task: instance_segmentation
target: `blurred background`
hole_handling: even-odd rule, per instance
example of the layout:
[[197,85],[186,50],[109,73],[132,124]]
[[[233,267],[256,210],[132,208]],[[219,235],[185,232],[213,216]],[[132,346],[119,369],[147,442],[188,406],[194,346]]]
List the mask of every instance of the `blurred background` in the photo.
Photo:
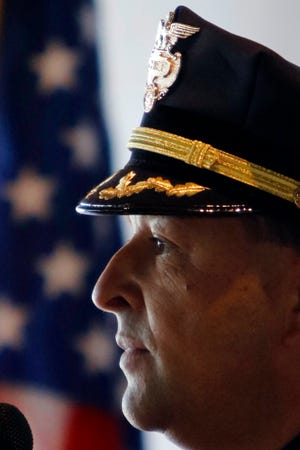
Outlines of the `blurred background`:
[[[154,41],[158,21],[178,5],[175,1],[95,0],[0,0],[1,16],[0,95],[0,401],[17,405],[28,419],[35,437],[34,450],[168,450],[177,448],[157,433],[139,433],[126,423],[120,411],[120,401],[125,381],[118,367],[118,351],[114,342],[115,322],[95,309],[90,300],[91,289],[110,256],[121,244],[127,233],[117,219],[80,217],[74,211],[75,205],[85,193],[113,170],[123,165],[128,157],[126,146],[131,130],[140,123],[147,63]],[[300,0],[253,0],[249,2],[239,0],[186,0],[185,4],[206,19],[228,30],[269,46],[294,63],[300,65]]]

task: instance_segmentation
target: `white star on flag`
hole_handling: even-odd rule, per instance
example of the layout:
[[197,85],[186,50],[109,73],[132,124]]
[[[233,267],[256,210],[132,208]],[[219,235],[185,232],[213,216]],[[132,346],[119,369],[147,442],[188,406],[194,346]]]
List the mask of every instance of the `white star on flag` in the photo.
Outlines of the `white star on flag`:
[[50,206],[50,200],[55,188],[55,183],[52,179],[37,174],[33,169],[27,168],[23,168],[15,180],[7,183],[4,188],[4,197],[11,202],[12,214],[15,220],[21,221],[27,218],[32,218],[47,219],[49,216],[51,211]]
[[59,243],[54,250],[49,256],[40,259],[36,267],[37,271],[44,277],[44,288],[47,295],[52,298],[55,297],[61,293],[66,292],[76,295],[80,293],[85,281],[85,277],[89,267],[89,262],[88,258],[81,255],[70,245],[66,243]]
[[76,342],[75,347],[78,352],[81,353],[84,359],[86,369],[89,373],[104,372],[111,370],[114,364],[115,350],[115,346],[113,343],[111,338],[101,329],[99,325],[94,325],[89,329],[85,335],[80,336]]
[[28,319],[28,313],[23,307],[17,306],[10,302],[8,298],[4,297],[0,297],[0,347],[9,346],[9,347],[18,348],[22,347],[24,339],[24,328],[27,323]]
[[95,127],[90,124],[86,122],[82,122],[72,129],[65,130],[62,134],[62,141],[66,144],[72,149],[73,153],[73,161],[75,165],[83,168],[87,168],[92,167],[95,163],[97,159],[99,152],[99,139]]
[[85,41],[90,44],[94,44],[96,41],[96,19],[95,12],[94,8],[90,5],[86,4],[84,4],[80,10],[79,13],[79,22],[81,30],[81,33]]
[[47,94],[59,88],[70,89],[76,87],[77,81],[76,71],[81,62],[81,58],[78,52],[69,48],[62,43],[53,41],[49,43],[44,52],[39,56],[34,56],[30,64],[31,69],[37,73],[39,77],[39,82],[38,86],[40,91]]

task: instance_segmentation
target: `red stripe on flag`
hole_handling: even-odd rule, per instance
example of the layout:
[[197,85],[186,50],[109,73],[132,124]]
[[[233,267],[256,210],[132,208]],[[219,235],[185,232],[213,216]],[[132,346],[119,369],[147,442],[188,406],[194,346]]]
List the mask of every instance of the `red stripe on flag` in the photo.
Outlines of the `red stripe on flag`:
[[121,437],[120,425],[116,417],[103,412],[98,409],[91,407],[74,406],[70,412],[69,424],[66,424],[66,441],[63,447],[66,450],[124,450]]

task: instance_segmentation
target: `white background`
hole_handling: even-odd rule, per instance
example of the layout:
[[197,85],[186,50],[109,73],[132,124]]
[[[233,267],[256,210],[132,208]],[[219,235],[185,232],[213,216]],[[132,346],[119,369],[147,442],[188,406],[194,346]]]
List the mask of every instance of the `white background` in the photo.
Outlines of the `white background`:
[[[102,96],[105,106],[113,153],[112,168],[120,168],[127,160],[129,154],[125,148],[132,128],[139,125],[143,112],[142,105],[143,93],[146,77],[147,62],[153,45],[159,19],[165,17],[168,12],[174,10],[179,3],[169,0],[97,0],[99,17],[97,30],[101,52],[103,84]],[[257,41],[275,50],[283,56],[300,66],[300,0],[192,0],[186,0],[184,4],[207,20],[232,32]],[[145,450],[168,450],[177,449],[157,433],[145,433]]]

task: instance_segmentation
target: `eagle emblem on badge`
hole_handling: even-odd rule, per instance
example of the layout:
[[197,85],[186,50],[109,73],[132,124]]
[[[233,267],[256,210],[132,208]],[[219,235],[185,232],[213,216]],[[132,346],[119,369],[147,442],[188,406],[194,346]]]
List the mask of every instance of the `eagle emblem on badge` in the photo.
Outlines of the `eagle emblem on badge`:
[[173,22],[174,14],[172,11],[166,19],[161,20],[158,28],[154,47],[151,54],[148,65],[148,72],[147,81],[144,98],[144,108],[145,112],[150,112],[156,101],[164,97],[177,78],[181,65],[181,52],[172,53],[172,49],[179,39],[185,39],[200,31],[200,28],[184,24]]

